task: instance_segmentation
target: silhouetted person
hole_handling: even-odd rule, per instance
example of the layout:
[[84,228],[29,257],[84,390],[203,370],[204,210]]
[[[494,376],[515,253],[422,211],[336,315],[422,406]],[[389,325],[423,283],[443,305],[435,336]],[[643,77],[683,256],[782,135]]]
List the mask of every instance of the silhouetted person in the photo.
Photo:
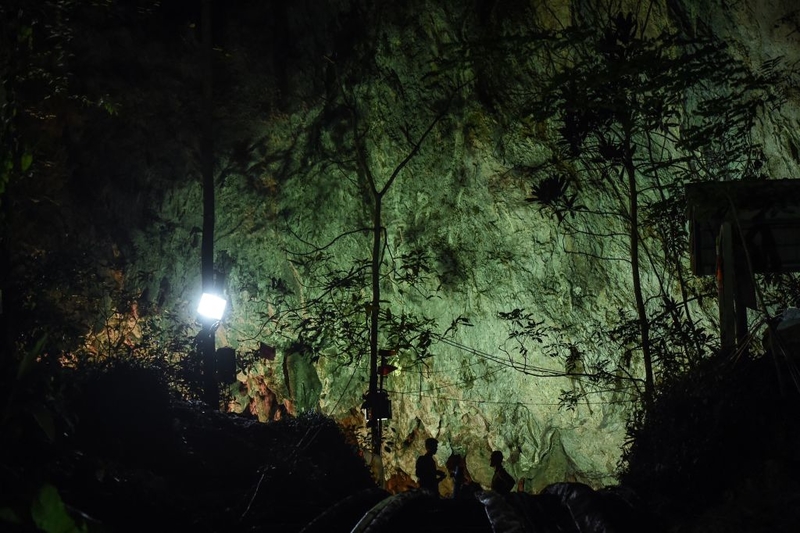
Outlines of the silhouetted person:
[[452,456],[453,461],[448,461],[447,468],[453,479],[454,486],[453,493],[453,497],[454,499],[459,497],[464,481],[465,476],[464,471],[463,458],[459,455]]
[[420,488],[431,491],[438,496],[439,494],[438,484],[445,478],[445,473],[437,468],[434,456],[438,448],[438,441],[434,438],[428,438],[425,442],[426,453],[418,457],[416,464],[416,474]]
[[465,457],[458,454],[452,454],[446,462],[446,467],[448,471],[453,479],[454,486],[452,499],[465,498],[472,498],[477,491],[482,490],[479,484],[473,481],[471,476],[467,468]]
[[495,471],[491,483],[491,490],[492,490],[501,494],[509,494],[516,483],[513,478],[505,469],[502,465],[503,459],[503,454],[498,449],[490,455],[490,466],[494,467]]

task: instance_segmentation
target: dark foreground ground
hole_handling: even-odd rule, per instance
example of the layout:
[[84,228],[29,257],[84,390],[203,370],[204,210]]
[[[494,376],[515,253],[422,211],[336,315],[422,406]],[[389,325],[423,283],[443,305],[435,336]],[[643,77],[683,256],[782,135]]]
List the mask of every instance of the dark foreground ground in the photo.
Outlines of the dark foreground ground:
[[[126,366],[97,375],[66,392],[50,384],[41,398],[30,388],[17,389],[5,412],[0,443],[0,531],[92,532],[187,531],[200,533],[349,531],[381,500],[389,507],[371,531],[510,531],[521,526],[532,531],[548,531],[542,520],[549,520],[553,531],[607,531],[601,521],[559,526],[555,515],[563,510],[563,502],[586,502],[590,507],[610,494],[625,517],[635,530],[682,532],[796,532],[800,520],[800,404],[795,363],[787,358],[761,357],[708,365],[665,390],[645,423],[631,430],[636,441],[629,451],[621,486],[590,494],[582,487],[560,485],[541,495],[513,494],[501,501],[490,495],[464,502],[428,500],[421,495],[396,496],[391,502],[373,483],[364,462],[333,421],[319,415],[306,415],[267,424],[209,410],[199,403],[175,401],[151,370]],[[490,523],[487,518],[490,509],[516,518],[517,522]]]

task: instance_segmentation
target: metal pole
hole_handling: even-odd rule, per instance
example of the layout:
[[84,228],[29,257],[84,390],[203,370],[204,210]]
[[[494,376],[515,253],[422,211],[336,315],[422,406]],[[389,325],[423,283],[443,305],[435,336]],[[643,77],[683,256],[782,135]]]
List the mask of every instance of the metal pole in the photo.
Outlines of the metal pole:
[[[204,292],[214,292],[214,250],[215,198],[213,168],[214,163],[213,148],[212,101],[212,65],[211,0],[203,0],[201,25],[203,52],[203,78],[201,115],[201,165],[203,189],[203,226],[201,256],[202,284]],[[204,324],[201,340],[201,350],[203,361],[203,376],[204,400],[212,409],[219,409],[219,393],[216,375],[215,346],[215,324],[213,322]]]

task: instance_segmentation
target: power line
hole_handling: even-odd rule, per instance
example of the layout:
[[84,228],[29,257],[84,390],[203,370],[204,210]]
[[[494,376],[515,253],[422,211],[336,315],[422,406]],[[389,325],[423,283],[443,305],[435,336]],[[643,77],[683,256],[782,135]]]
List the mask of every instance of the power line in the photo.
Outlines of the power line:
[[[471,384],[476,381],[480,380],[485,379],[489,376],[496,374],[506,369],[500,368],[484,373],[483,375],[463,380],[459,382],[454,383],[447,385],[443,385],[440,387],[436,387],[428,389],[424,392],[430,392],[446,388],[450,388],[464,385]],[[441,373],[450,372],[447,370],[442,370]]]
[[[486,360],[497,364],[503,367],[476,377],[450,384],[423,390],[410,391],[390,390],[386,391],[399,395],[417,395],[422,397],[461,403],[509,405],[542,406],[562,406],[561,402],[556,403],[548,402],[529,402],[473,399],[456,398],[427,394],[435,391],[457,387],[480,380],[506,369],[510,369],[537,377],[570,377],[563,372],[527,364],[522,369],[517,365],[502,358],[452,340],[437,334],[432,334],[438,341]],[[609,401],[591,402],[595,405],[606,405],[624,403],[634,403],[638,401],[634,399]],[[430,370],[429,372],[447,372],[447,370],[439,371]]]
[[525,363],[522,367],[519,365],[508,361],[504,358],[473,348],[436,334],[431,335],[436,337],[438,341],[471,354],[504,366],[513,370],[537,377],[565,377],[565,372],[545,368]]
[[[391,393],[404,396],[419,395],[423,397],[428,398],[459,403],[489,404],[504,405],[544,406],[561,406],[561,403],[541,402],[531,402],[513,401],[457,398],[425,394],[422,393],[429,392],[434,389],[419,392],[417,391],[386,390]],[[637,399],[621,400],[611,401],[599,401],[591,402],[592,405],[608,405],[624,403],[636,403]]]
[[[445,368],[437,369],[430,368],[426,365],[423,366],[423,362],[415,362],[413,365],[407,366],[402,367],[402,371],[407,372],[415,371],[418,369],[425,371],[426,375],[439,374],[452,373],[452,369]],[[479,365],[483,365],[483,361],[473,361],[467,364],[466,368],[470,369]],[[463,365],[461,368],[465,368]]]

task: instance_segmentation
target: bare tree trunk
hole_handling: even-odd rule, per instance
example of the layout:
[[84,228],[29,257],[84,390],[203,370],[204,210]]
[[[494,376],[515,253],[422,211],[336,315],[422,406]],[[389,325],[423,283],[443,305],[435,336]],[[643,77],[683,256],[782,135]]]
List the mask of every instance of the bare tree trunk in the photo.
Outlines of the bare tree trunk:
[[[359,129],[357,109],[353,105],[353,129],[358,169],[368,185],[373,202],[372,225],[371,283],[370,320],[370,370],[368,396],[368,401],[376,401],[378,389],[379,325],[381,296],[380,283],[383,258],[382,250],[386,243],[382,238],[383,233],[382,216],[382,201],[404,168],[419,152],[422,144],[437,124],[445,115],[449,104],[456,92],[453,92],[444,109],[437,114],[404,158],[394,169],[381,188],[371,171],[361,133]],[[382,420],[374,417],[371,421],[370,431],[372,452],[371,467],[380,484],[384,485],[382,455]]]
[[628,180],[629,196],[629,212],[630,220],[629,235],[632,278],[641,339],[641,345],[645,369],[645,395],[644,402],[647,407],[651,407],[654,396],[654,383],[653,366],[649,332],[649,322],[644,301],[641,284],[639,252],[638,193],[630,132],[626,127],[624,140],[625,146],[625,172]]
[[[374,200],[373,226],[372,230],[373,241],[371,263],[371,279],[372,297],[370,311],[370,364],[369,395],[372,399],[376,398],[376,393],[378,389],[378,378],[377,365],[379,352],[378,345],[380,298],[381,237],[382,229],[381,221],[382,213],[382,194],[373,190]],[[373,420],[371,432],[373,452],[380,457],[381,450],[381,420]]]

